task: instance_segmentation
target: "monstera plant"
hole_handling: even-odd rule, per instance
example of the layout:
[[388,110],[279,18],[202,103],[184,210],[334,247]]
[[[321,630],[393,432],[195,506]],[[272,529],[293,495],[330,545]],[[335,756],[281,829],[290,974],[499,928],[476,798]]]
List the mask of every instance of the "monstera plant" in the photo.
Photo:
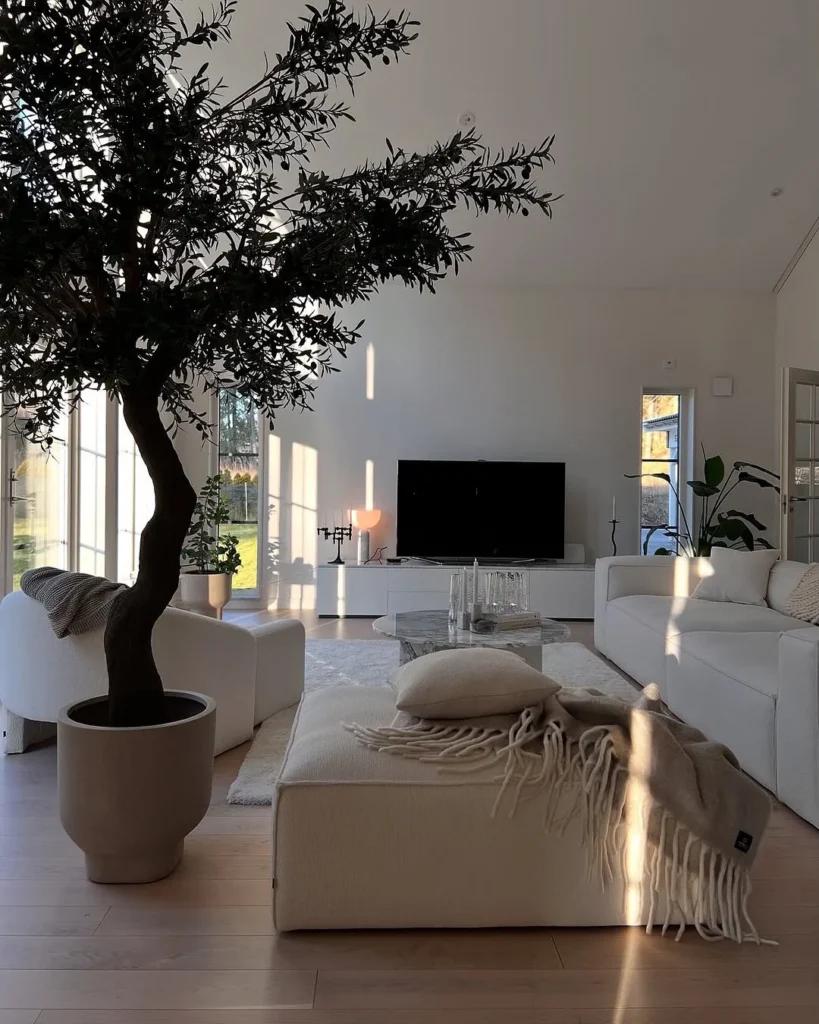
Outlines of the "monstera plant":
[[779,476],[766,468],[752,463],[736,461],[727,473],[724,460],[719,456],[708,457],[703,446],[703,479],[686,481],[693,494],[693,514],[690,521],[679,492],[668,473],[626,474],[629,479],[655,478],[667,484],[677,511],[677,525],[668,522],[650,527],[643,543],[643,555],[648,554],[651,537],[659,531],[672,542],[670,546],[657,548],[654,554],[669,555],[677,553],[690,556],[709,556],[713,547],[724,547],[752,550],[756,548],[773,548],[769,541],[760,536],[767,528],[755,515],[735,509],[727,500],[740,485],[748,484],[779,493]]

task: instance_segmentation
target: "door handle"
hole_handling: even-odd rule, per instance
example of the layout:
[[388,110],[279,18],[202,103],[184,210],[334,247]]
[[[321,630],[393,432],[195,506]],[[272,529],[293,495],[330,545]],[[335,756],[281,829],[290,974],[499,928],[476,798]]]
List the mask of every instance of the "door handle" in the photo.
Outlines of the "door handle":
[[8,503],[11,505],[30,500],[30,499],[15,495],[15,485],[18,480],[13,469],[9,470],[8,491]]
[[796,502],[804,502],[810,500],[808,496],[783,495],[782,502],[783,511],[787,514],[793,513]]

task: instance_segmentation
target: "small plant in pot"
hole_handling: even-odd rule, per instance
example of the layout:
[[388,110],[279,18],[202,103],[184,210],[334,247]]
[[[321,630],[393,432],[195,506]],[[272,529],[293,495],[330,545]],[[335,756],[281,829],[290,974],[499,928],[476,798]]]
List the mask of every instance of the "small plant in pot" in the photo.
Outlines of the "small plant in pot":
[[282,407],[309,409],[318,382],[362,335],[338,311],[369,299],[388,280],[427,291],[470,259],[472,247],[456,212],[551,217],[554,198],[538,179],[551,160],[552,138],[491,153],[474,133],[458,133],[421,154],[387,144],[383,153],[362,152],[360,164],[338,174],[310,164],[340,125],[353,118],[346,96],[360,76],[386,74],[415,41],[417,24],[406,11],[381,14],[362,4],[356,13],[342,0],[315,0],[287,29],[268,61],[259,50],[260,73],[235,87],[209,71],[207,50],[223,63],[237,0],[221,0],[185,20],[174,0],[5,0],[0,13],[0,269],[0,389],[7,407],[29,410],[22,429],[29,441],[52,445],[65,411],[78,408],[86,393],[103,391],[117,403],[154,487],[154,512],[141,533],[137,580],[113,600],[104,635],[109,694],[60,715],[58,745],[61,817],[68,834],[85,850],[89,876],[104,881],[148,881],[174,870],[185,837],[208,807],[212,775],[214,701],[165,689],[153,655],[152,632],[176,591],[196,499],[171,438],[180,425],[208,434],[197,396],[232,387],[271,420]]
[[182,554],[188,565],[180,575],[180,591],[183,604],[190,609],[219,619],[232,594],[232,578],[242,565],[237,538],[230,534],[220,534],[219,527],[230,522],[230,507],[221,492],[222,476],[218,474],[208,477],[199,494]]

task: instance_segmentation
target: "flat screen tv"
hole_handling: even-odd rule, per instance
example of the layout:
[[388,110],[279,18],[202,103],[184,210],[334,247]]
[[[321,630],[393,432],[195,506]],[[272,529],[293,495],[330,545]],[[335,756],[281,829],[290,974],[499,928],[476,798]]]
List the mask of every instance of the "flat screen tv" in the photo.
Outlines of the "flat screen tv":
[[446,461],[400,460],[398,464],[397,509],[397,556],[402,557],[420,557],[443,561],[496,560],[501,561],[562,559],[564,551],[565,464],[544,462]]

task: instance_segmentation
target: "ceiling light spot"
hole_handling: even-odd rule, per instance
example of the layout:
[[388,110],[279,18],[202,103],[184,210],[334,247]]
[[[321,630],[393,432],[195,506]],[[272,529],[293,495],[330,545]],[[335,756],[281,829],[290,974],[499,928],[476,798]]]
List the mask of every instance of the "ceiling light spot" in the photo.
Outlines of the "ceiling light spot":
[[782,187],[776,187],[770,191],[770,196],[774,198],[780,197],[783,194],[784,190]]

